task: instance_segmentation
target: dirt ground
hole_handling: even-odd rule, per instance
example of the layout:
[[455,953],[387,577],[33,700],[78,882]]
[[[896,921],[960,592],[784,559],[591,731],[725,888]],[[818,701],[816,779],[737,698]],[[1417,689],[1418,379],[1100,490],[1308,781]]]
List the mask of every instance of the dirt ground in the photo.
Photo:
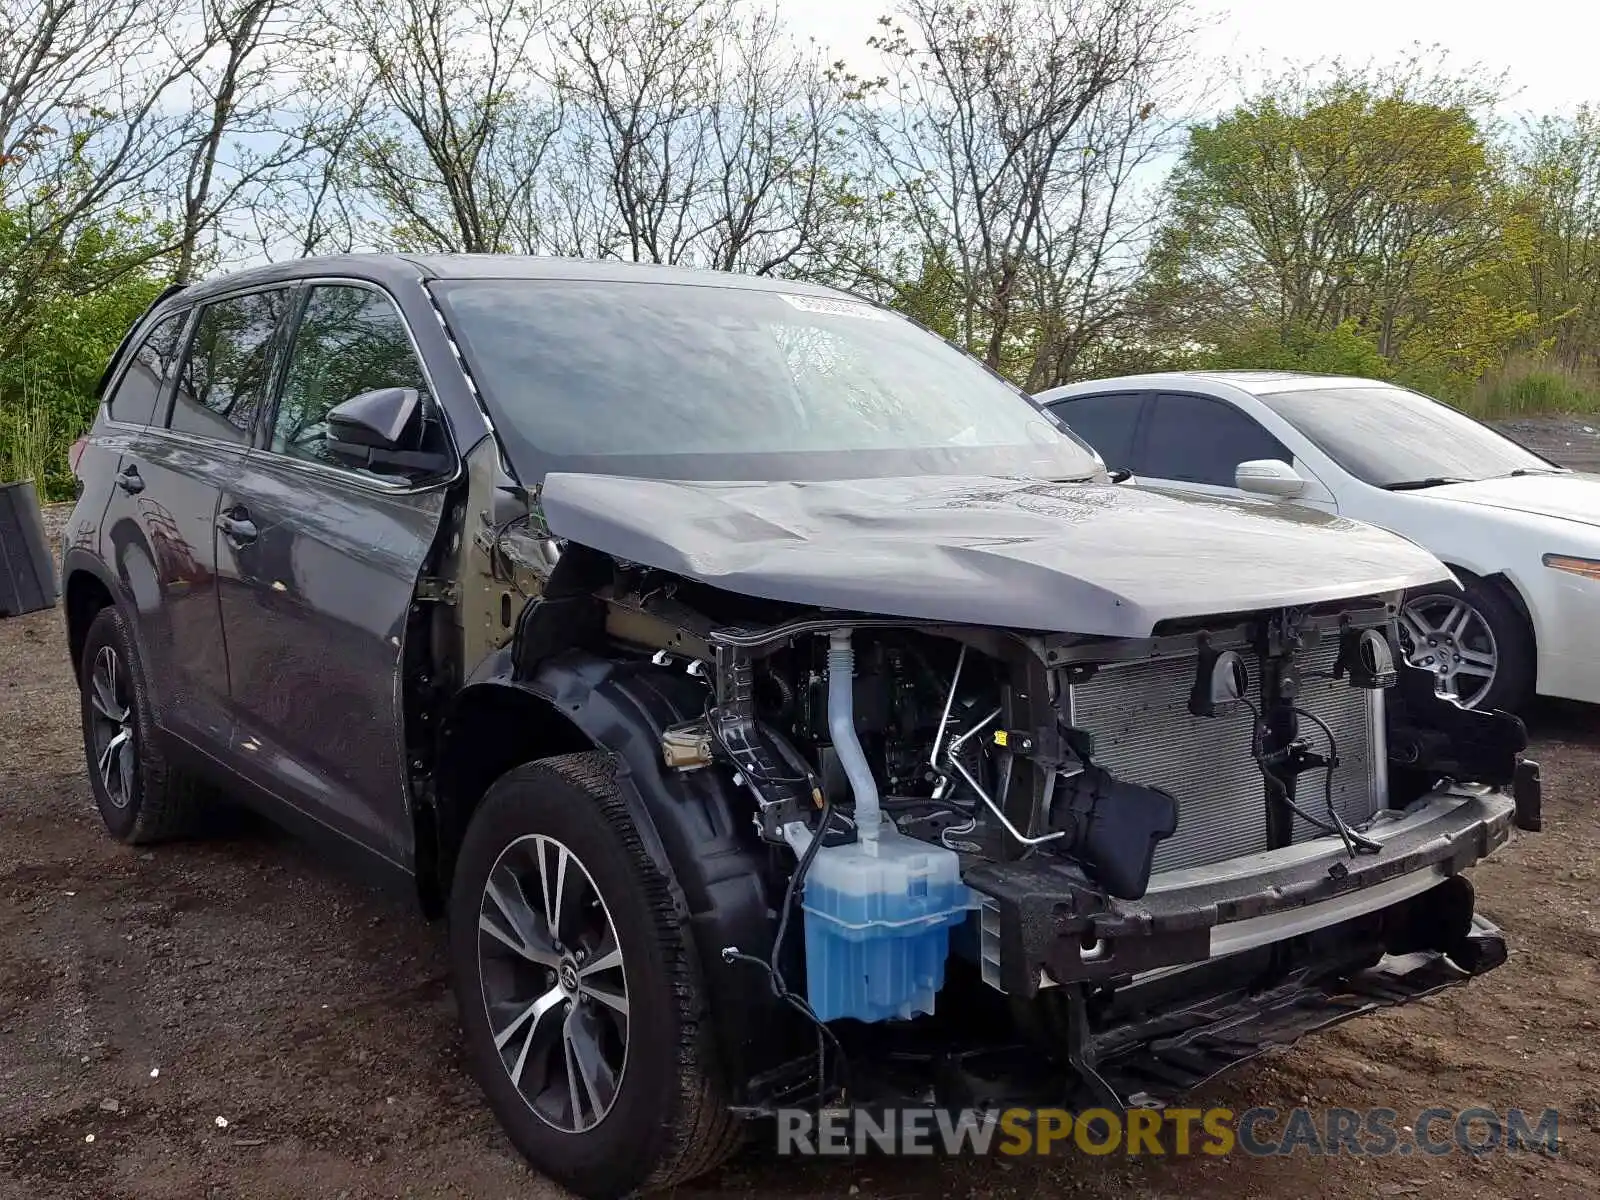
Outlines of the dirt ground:
[[[273,831],[251,827],[221,840],[134,851],[108,841],[90,799],[58,611],[0,622],[0,1197],[295,1200],[394,1197],[554,1197],[559,1191],[523,1167],[497,1129],[462,1065],[440,929],[423,924],[403,903],[369,892]],[[1474,874],[1482,908],[1510,934],[1512,960],[1476,983],[1400,1010],[1365,1017],[1223,1078],[1197,1100],[1231,1106],[1382,1106],[1413,1115],[1428,1106],[1560,1109],[1561,1154],[1313,1159],[1069,1157],[1045,1160],[793,1162],[759,1146],[681,1196],[732,1198],[1074,1197],[1233,1200],[1323,1196],[1593,1197],[1600,1194],[1600,810],[1600,709],[1546,705],[1530,721],[1546,783],[1546,831],[1521,835]]]

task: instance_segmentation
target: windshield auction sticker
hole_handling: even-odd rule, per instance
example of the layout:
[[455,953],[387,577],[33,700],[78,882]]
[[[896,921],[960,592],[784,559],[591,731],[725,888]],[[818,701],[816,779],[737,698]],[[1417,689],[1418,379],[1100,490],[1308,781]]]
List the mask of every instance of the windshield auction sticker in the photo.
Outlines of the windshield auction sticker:
[[1127,1113],[1094,1108],[1076,1114],[1060,1109],[959,1110],[929,1109],[779,1111],[776,1124],[778,1153],[806,1157],[852,1156],[871,1153],[926,1156],[1038,1156],[1072,1154],[1160,1157],[1248,1155],[1254,1157],[1309,1156],[1399,1157],[1526,1152],[1559,1155],[1559,1111],[1428,1108],[1408,1113],[1386,1108],[1255,1108],[1236,1110],[1220,1108],[1129,1109]]
[[892,317],[888,312],[868,303],[825,296],[785,293],[779,293],[782,299],[798,310],[827,315],[848,316],[874,320],[888,320]]

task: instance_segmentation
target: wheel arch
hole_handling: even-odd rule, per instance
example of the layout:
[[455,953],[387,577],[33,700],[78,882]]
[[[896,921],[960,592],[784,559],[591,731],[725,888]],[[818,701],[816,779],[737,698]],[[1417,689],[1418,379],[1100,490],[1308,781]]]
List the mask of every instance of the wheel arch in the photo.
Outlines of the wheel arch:
[[[1492,601],[1500,611],[1499,619],[1515,627],[1508,632],[1517,648],[1514,656],[1502,645],[1503,650],[1516,665],[1510,668],[1509,682],[1497,681],[1490,686],[1500,689],[1494,702],[1515,710],[1541,692],[1539,643],[1540,631],[1529,604],[1511,572],[1504,569],[1477,571],[1463,565],[1460,557],[1440,557],[1455,576],[1460,589],[1476,588],[1487,602]],[[1415,590],[1418,592],[1456,591],[1450,584],[1441,584]]]
[[1450,560],[1443,560],[1448,568],[1459,577],[1487,584],[1495,588],[1510,602],[1525,626],[1536,654],[1538,645],[1538,630],[1532,615],[1532,611],[1524,595],[1513,579],[1503,569],[1485,573],[1476,572]]
[[116,604],[118,593],[96,561],[83,555],[70,552],[66,557],[62,593],[68,648],[74,679],[78,678],[87,633],[97,614],[106,607]]
[[810,1034],[774,996],[767,975],[742,962],[725,962],[721,951],[730,946],[764,958],[770,951],[775,925],[771,915],[776,899],[769,884],[770,855],[754,833],[748,801],[719,768],[670,772],[662,761],[661,734],[668,725],[701,715],[706,695],[702,681],[643,661],[622,663],[586,652],[569,651],[542,662],[528,677],[520,677],[505,660],[494,673],[479,676],[453,698],[440,729],[434,801],[439,831],[434,903],[445,900],[461,836],[489,784],[507,770],[538,758],[581,750],[600,750],[614,759],[616,784],[649,855],[666,878],[680,919],[688,929],[698,972],[717,1017],[710,1024],[731,1095],[742,1095],[749,1079],[812,1049]]
[[[577,724],[538,693],[507,678],[492,678],[467,685],[452,699],[441,724],[434,767],[433,822],[417,822],[419,885],[425,910],[433,917],[442,913],[459,846],[474,813],[492,783],[513,768],[538,759],[598,748]],[[419,869],[430,860],[432,869]]]

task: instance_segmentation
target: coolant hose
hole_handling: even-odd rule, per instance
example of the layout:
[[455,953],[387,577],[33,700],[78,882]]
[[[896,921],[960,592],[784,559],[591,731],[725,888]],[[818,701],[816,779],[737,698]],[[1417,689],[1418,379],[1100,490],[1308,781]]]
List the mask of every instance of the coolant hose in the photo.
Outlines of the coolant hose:
[[828,725],[833,746],[850,783],[854,799],[855,817],[861,848],[870,855],[876,856],[882,819],[877,784],[868,764],[854,725],[853,699],[854,656],[851,631],[837,630],[831,633],[828,654]]

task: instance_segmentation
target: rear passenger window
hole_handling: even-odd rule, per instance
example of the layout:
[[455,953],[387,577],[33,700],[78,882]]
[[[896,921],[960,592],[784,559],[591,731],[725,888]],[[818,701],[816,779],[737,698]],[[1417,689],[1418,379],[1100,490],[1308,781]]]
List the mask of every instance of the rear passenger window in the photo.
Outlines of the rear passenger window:
[[287,307],[288,289],[276,289],[218,301],[202,307],[179,377],[170,420],[171,429],[241,444],[247,443],[255,415],[267,397],[274,360],[275,335]]
[[1082,396],[1057,402],[1050,406],[1051,411],[1075,433],[1097,451],[1109,469],[1132,468],[1134,435],[1144,396],[1138,393],[1113,393]]
[[187,317],[187,311],[166,316],[150,330],[131,357],[108,405],[110,419],[128,424],[149,425],[155,418],[156,408],[166,385],[175,372],[180,337]]
[[325,284],[312,289],[293,340],[289,363],[273,426],[272,450],[292,457],[344,466],[325,449],[326,414],[334,407],[363,392],[390,387],[415,388],[421,395],[425,414],[431,408],[426,383],[401,316],[387,296],[367,288]]

